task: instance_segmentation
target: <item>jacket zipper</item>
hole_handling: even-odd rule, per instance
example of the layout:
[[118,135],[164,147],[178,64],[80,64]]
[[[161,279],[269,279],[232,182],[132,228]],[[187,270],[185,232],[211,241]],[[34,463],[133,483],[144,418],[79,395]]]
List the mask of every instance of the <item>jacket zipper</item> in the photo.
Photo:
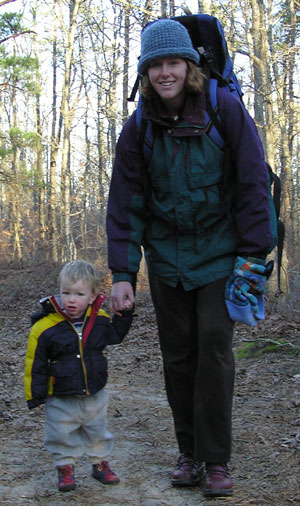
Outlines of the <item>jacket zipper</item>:
[[86,389],[86,394],[89,395],[90,395],[89,388],[88,390],[87,374],[86,367],[84,362],[82,340],[84,325],[85,327],[86,317],[85,315],[84,321],[81,328],[81,332],[78,331],[72,322],[70,322],[71,324],[78,336],[79,342],[79,346],[80,356],[83,372],[84,376],[84,380]]

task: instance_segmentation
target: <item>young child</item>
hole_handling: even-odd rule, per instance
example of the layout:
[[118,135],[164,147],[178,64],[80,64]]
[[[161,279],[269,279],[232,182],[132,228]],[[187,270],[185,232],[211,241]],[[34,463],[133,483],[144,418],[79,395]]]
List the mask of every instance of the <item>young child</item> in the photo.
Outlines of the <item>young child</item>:
[[98,277],[93,266],[85,261],[79,260],[65,264],[59,275],[60,295],[48,297],[41,300],[42,312],[32,316],[33,325],[28,340],[25,368],[25,395],[29,410],[45,403],[46,426],[45,447],[53,455],[54,465],[58,470],[58,491],[67,491],[76,489],[74,470],[76,459],[86,453],[92,465],[92,476],[104,484],[114,484],[119,482],[117,475],[111,470],[106,458],[110,454],[113,444],[113,437],[106,427],[106,421],[108,394],[104,388],[107,381],[107,360],[103,354],[104,348],[108,345],[121,343],[129,329],[132,321],[132,310],[130,304],[112,318],[100,307],[106,297],[97,293]]

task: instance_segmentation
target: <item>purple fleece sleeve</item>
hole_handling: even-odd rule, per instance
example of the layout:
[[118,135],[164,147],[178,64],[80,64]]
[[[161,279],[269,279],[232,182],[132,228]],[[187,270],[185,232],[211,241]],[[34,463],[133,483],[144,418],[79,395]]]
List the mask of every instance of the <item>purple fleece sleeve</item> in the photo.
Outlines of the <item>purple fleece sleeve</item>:
[[237,254],[241,256],[263,256],[268,253],[272,239],[270,216],[268,180],[268,170],[265,162],[263,148],[254,122],[241,101],[221,87],[218,91],[218,101],[221,120],[226,134],[226,143],[230,152],[230,156],[235,168],[237,180],[236,199]]
[[136,274],[138,270],[141,257],[141,244],[145,226],[145,206],[143,192],[143,158],[137,142],[137,137],[135,112],[124,125],[117,144],[116,153],[111,182],[108,202],[106,227],[108,246],[108,264],[113,273],[114,281],[126,280],[134,283]]

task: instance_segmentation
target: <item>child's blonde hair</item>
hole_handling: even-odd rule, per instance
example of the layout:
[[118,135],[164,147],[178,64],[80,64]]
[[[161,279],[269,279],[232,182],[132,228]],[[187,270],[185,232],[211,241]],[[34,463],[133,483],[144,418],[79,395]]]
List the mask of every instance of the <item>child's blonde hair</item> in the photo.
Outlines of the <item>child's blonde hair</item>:
[[71,283],[75,283],[80,280],[86,281],[90,286],[92,293],[96,293],[98,289],[100,278],[93,265],[83,260],[76,260],[68,263],[63,267],[59,275],[59,280],[60,286],[65,280]]

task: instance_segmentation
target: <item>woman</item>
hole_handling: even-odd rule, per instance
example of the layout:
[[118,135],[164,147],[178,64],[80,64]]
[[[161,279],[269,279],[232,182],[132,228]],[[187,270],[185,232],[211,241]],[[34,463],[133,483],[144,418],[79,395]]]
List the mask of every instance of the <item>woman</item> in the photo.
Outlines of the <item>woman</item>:
[[[168,400],[172,410],[180,455],[171,481],[174,486],[198,485],[203,467],[199,464],[205,462],[204,496],[232,496],[232,481],[228,467],[231,450],[231,419],[234,378],[234,362],[232,350],[233,321],[229,318],[224,297],[226,282],[232,284],[236,257],[242,258],[245,273],[249,265],[249,258],[264,269],[264,260],[272,245],[268,191],[268,176],[262,148],[255,126],[241,102],[222,89],[218,89],[218,105],[232,164],[235,168],[235,202],[223,195],[222,172],[225,153],[208,137],[205,116],[205,98],[202,75],[197,65],[200,56],[193,48],[188,32],[178,21],[167,19],[153,22],[142,32],[141,49],[138,70],[142,77],[143,117],[152,122],[154,137],[151,160],[146,162],[138,138],[135,111],[125,125],[118,142],[108,204],[107,229],[110,268],[113,274],[111,302],[114,313],[122,310],[126,302],[134,303],[134,291],[143,245],[147,262],[152,299],[156,313]],[[148,173],[149,190],[145,191],[143,182],[144,164]]]

